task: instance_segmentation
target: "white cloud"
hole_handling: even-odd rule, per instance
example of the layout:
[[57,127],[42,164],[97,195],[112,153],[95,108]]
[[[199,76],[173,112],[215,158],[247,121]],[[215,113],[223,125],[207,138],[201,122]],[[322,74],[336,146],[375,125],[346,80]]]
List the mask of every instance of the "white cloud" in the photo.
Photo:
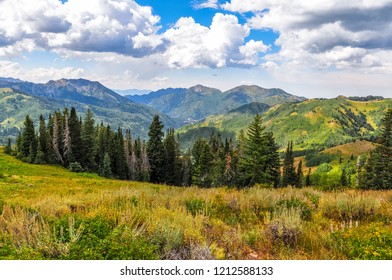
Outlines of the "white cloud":
[[63,4],[57,0],[22,0],[18,1],[4,0],[0,4],[1,13],[0,18],[1,22],[0,29],[0,47],[8,47],[26,39],[32,39],[37,46],[48,49],[64,48],[75,51],[93,52],[113,52],[130,55],[136,57],[146,55],[138,50],[140,48],[134,48],[132,38],[136,36],[148,36],[156,33],[160,27],[158,25],[160,18],[152,13],[151,7],[141,6],[134,1],[122,0],[82,0],[70,0]]
[[340,69],[359,68],[365,71],[369,71],[369,67],[377,67],[378,70],[390,67],[387,61],[378,60],[380,52],[392,49],[392,0],[381,0],[377,1],[365,0],[349,0],[345,1],[335,0],[310,1],[300,0],[286,1],[282,0],[232,0],[221,5],[220,7],[232,12],[252,12],[253,14],[248,20],[249,27],[253,29],[264,29],[276,31],[279,36],[275,43],[281,48],[277,54],[267,55],[265,58],[278,64],[286,64],[292,67],[306,66],[310,68],[323,69],[329,67]]
[[48,81],[48,79],[60,79],[65,77],[70,78],[79,78],[84,75],[85,71],[84,69],[71,67],[57,68],[52,67],[50,68],[45,68],[39,67],[32,69],[26,69],[22,67],[17,63],[10,61],[0,60],[1,75],[7,77],[13,77],[18,78],[29,81],[42,83]]
[[163,38],[170,42],[164,55],[167,57],[169,66],[175,68],[200,67],[208,66],[211,67],[220,67],[240,65],[256,65],[258,60],[257,51],[265,51],[269,48],[260,41],[251,41],[245,44],[245,38],[249,36],[250,30],[247,26],[240,24],[236,16],[217,13],[214,17],[210,27],[203,26],[195,22],[193,18],[181,18],[176,24],[174,28],[168,30],[163,34]]
[[207,1],[199,2],[195,3],[193,6],[194,8],[199,9],[209,8],[216,9],[219,7],[218,4],[218,0],[205,0]]
[[[64,57],[82,57],[86,60],[95,58],[115,61],[112,54],[118,54],[136,58],[154,57],[157,64],[172,68],[204,67],[248,66],[257,65],[259,58],[259,52],[264,52],[269,48],[260,41],[246,41],[251,29],[246,25],[239,24],[237,16],[218,13],[213,17],[211,26],[203,26],[191,18],[180,18],[174,27],[160,33],[159,16],[153,14],[151,7],[137,5],[136,1],[122,0],[69,0],[63,4],[57,0],[21,0],[16,2],[11,0],[2,0],[0,4],[0,10],[4,11],[0,15],[3,24],[0,27],[0,56],[7,57],[27,51],[39,50],[47,50],[59,53]],[[198,4],[200,8],[205,7],[217,7],[217,1],[206,1]]]

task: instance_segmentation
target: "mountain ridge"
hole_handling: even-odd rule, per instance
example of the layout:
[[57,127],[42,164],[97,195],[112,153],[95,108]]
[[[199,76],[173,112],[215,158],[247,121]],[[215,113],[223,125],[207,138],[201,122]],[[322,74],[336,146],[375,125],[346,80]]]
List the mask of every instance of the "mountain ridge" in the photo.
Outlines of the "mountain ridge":
[[270,106],[287,102],[297,102],[306,100],[306,98],[293,95],[277,88],[267,89],[256,85],[246,86],[238,86],[232,89],[223,92],[219,89],[213,88],[198,84],[189,88],[168,88],[152,92],[145,96],[127,96],[130,100],[147,105],[183,122],[190,119],[199,121],[213,114],[225,113],[240,106],[253,102],[259,102],[264,103]]

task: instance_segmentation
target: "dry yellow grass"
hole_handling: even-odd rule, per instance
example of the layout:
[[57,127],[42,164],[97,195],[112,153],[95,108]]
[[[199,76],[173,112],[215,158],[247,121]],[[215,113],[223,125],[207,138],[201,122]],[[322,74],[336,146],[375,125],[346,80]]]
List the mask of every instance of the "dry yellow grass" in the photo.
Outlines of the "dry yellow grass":
[[[380,218],[388,222],[392,217],[392,191],[382,192],[352,190],[340,193],[325,193],[312,188],[296,189],[292,188],[276,189],[267,189],[259,186],[243,190],[223,188],[203,189],[195,187],[183,188],[107,179],[91,174],[76,174],[59,167],[51,166],[26,164],[4,154],[1,149],[0,154],[0,192],[1,211],[0,220],[0,243],[11,247],[15,258],[55,258],[68,256],[86,233],[83,226],[88,226],[89,219],[98,218],[113,225],[113,232],[121,231],[120,242],[129,242],[127,238],[143,238],[158,248],[159,258],[213,259],[343,259],[348,257],[335,241],[334,232],[344,230],[340,224],[350,225],[350,219],[355,227],[356,218],[362,227]],[[64,242],[54,226],[62,220],[68,221],[65,229],[72,233],[71,239]],[[360,218],[361,213],[365,213],[366,218]],[[72,221],[81,221],[81,225]]]

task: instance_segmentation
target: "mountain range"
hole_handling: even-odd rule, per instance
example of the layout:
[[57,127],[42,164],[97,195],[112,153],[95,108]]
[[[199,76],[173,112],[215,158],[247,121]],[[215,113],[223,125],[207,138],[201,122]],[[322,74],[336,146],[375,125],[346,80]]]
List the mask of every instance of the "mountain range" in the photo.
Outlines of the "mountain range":
[[154,109],[142,104],[138,104],[118,94],[99,83],[81,79],[62,79],[55,81],[50,81],[44,84],[27,82],[16,79],[4,78],[0,78],[0,85],[1,90],[0,103],[1,112],[0,117],[0,135],[4,137],[15,136],[15,132],[19,130],[22,126],[24,118],[28,114],[36,121],[41,113],[46,117],[51,112],[60,109],[75,107],[78,113],[84,113],[88,109],[92,110],[97,121],[109,124],[114,128],[118,127],[129,128],[134,135],[147,136],[148,128],[154,115],[159,114],[166,127],[177,127],[177,123],[167,116]]
[[239,86],[227,91],[222,92],[218,89],[208,87],[201,85],[197,85],[190,88],[171,88],[159,90],[145,95],[137,95],[125,96],[130,100],[147,105],[167,115],[176,120],[183,122],[190,122],[199,121],[213,114],[222,114],[241,106],[253,102],[260,102],[271,106],[288,102],[298,102],[303,101],[307,98],[292,95],[280,89],[266,89],[255,85],[249,86]]
[[311,99],[300,102],[278,104],[269,108],[256,103],[248,104],[224,114],[211,115],[197,123],[185,126],[178,130],[185,143],[193,143],[200,131],[210,131],[219,132],[223,135],[236,135],[241,129],[245,131],[257,113],[262,116],[266,131],[272,131],[278,146],[284,149],[288,141],[294,141],[295,149],[314,149],[319,150],[360,139],[374,139],[377,135],[385,109],[392,106],[392,99],[366,98],[352,100],[343,96],[330,99]]

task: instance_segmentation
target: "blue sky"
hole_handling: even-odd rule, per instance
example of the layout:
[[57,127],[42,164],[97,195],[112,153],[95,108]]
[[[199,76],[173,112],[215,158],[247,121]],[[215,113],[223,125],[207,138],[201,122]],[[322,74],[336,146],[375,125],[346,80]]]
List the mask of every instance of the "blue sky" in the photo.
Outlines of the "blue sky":
[[383,95],[391,98],[390,81],[392,69],[392,0],[369,1],[365,0],[320,0],[316,1],[294,0],[182,0],[178,1],[140,0],[71,0],[67,1],[51,0],[2,0],[0,4],[0,76],[8,76],[36,82],[46,82],[51,79],[70,78],[83,78],[99,81],[112,89],[157,89],[169,87],[188,87],[199,84],[226,90],[242,84],[255,84],[266,88],[279,87],[293,94],[311,97],[333,97],[339,95]]

